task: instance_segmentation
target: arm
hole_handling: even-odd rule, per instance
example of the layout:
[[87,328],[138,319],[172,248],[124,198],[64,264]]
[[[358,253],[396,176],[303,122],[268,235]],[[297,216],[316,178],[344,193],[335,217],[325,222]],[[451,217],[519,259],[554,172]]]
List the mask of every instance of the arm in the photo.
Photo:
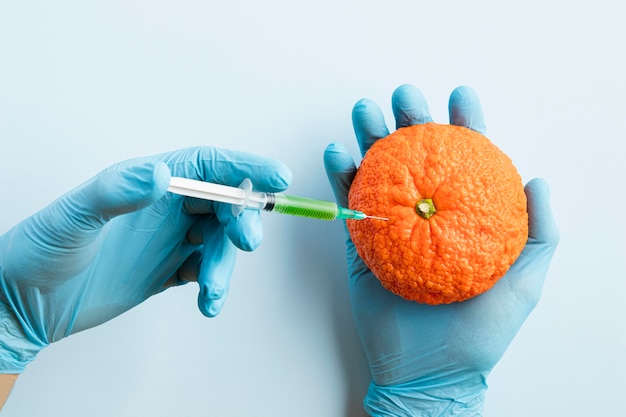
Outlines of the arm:
[[0,374],[0,410],[2,409],[19,375],[17,374]]

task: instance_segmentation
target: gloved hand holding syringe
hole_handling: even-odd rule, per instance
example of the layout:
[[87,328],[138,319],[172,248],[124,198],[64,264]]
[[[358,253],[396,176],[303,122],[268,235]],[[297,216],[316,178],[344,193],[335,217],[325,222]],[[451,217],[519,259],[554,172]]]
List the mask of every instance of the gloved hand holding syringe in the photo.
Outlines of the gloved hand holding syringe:
[[338,206],[333,202],[285,195],[280,193],[260,192],[252,190],[252,183],[249,179],[245,179],[238,188],[220,184],[200,181],[179,177],[172,177],[168,191],[177,194],[198,198],[232,204],[233,213],[236,217],[246,208],[269,211],[292,215],[324,220],[347,219],[361,220],[366,219],[389,220],[381,217],[370,216],[362,212]]

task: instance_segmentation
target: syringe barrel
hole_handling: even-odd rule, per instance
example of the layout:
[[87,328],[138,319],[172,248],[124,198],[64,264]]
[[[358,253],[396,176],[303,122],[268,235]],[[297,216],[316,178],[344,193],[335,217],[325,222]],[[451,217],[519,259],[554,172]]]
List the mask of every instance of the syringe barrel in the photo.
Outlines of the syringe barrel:
[[338,216],[338,207],[335,203],[313,199],[290,196],[282,194],[273,194],[273,207],[271,207],[272,195],[268,193],[268,204],[266,210],[285,214],[332,221]]

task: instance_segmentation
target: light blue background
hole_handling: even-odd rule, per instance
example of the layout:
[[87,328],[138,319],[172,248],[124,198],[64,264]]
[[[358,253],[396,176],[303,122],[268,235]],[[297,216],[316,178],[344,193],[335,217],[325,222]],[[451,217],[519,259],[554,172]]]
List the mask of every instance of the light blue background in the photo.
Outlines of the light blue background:
[[[424,91],[436,122],[447,122],[447,97],[461,83],[474,86],[483,101],[489,137],[512,157],[526,181],[540,175],[551,184],[553,208],[562,236],[540,303],[490,377],[485,416],[596,416],[621,414],[626,386],[626,302],[626,221],[624,189],[626,150],[626,62],[624,52],[626,7],[622,1],[355,1],[224,1],[52,1],[0,0],[0,152],[1,232],[112,163],[128,158],[202,144],[236,148],[277,158],[289,165],[295,174],[290,193],[332,200],[321,155],[328,142],[341,141],[357,155],[349,118],[353,103],[364,95],[378,101],[390,119],[390,93],[401,83],[414,83]],[[169,291],[101,327],[80,333],[45,349],[19,379],[2,416],[359,416],[369,376],[350,316],[341,225],[269,214],[264,215],[265,240],[257,252],[240,254],[229,299],[220,317],[206,320],[196,309],[196,285]]]

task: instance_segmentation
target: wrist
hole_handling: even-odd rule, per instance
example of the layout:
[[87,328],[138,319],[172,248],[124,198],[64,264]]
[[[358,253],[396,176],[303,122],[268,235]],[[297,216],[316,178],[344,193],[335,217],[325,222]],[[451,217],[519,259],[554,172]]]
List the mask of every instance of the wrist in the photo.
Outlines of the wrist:
[[34,331],[28,331],[29,327],[25,324],[26,311],[17,307],[20,303],[15,303],[10,295],[14,293],[4,278],[2,268],[0,264],[0,373],[17,374],[21,373],[28,364],[33,361],[41,349],[48,345],[37,337]]
[[482,413],[484,400],[484,394],[487,388],[485,375],[479,374],[469,380],[465,379],[461,382],[453,383],[425,382],[421,380],[417,380],[390,386],[381,386],[372,381],[363,403],[365,411],[372,417],[442,417],[449,416],[480,417]]
[[23,329],[7,309],[3,302],[0,301],[0,373],[20,374],[29,363],[33,361],[41,349],[48,345],[33,342],[27,337]]

